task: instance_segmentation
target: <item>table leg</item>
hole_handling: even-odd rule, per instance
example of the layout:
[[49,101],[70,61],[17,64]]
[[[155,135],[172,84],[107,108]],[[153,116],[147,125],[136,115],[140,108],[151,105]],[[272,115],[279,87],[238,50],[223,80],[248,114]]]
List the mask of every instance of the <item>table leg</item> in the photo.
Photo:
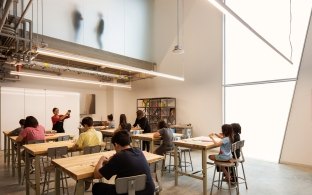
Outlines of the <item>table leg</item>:
[[203,177],[203,194],[206,195],[207,195],[207,150],[203,149],[202,152],[202,167],[203,171],[202,169]]
[[7,141],[8,137],[5,133],[4,136],[4,163],[6,163],[7,157]]
[[25,165],[25,179],[26,191],[26,195],[29,195],[30,194],[30,190],[29,186],[30,188],[29,178],[30,160],[29,155],[27,152],[25,153],[26,157],[25,162],[26,160]]
[[60,195],[60,180],[61,170],[58,168],[56,168],[55,177],[55,193],[56,195]]
[[178,184],[178,159],[177,155],[178,155],[177,149],[178,149],[176,145],[174,148],[174,162],[175,176],[175,186],[179,185]]
[[18,181],[20,185],[21,183],[21,179],[22,181],[21,176],[21,144],[19,143],[17,143],[17,151],[16,149],[18,165],[17,167],[18,171]]
[[35,157],[35,187],[36,195],[40,195],[40,157],[41,156],[37,155]]
[[16,160],[15,155],[14,142],[11,142],[11,146],[12,150],[11,148],[12,156],[11,154],[12,162],[12,176],[14,177],[15,176],[15,172]]
[[84,184],[85,184],[84,180],[78,180],[76,186],[76,195],[84,195]]
[[10,167],[10,159],[11,151],[12,153],[10,146],[11,148],[10,139],[9,137],[8,140],[7,147],[8,145],[7,152],[7,166]]
[[150,152],[149,150],[150,153],[154,153],[154,142],[153,139],[150,143],[151,147],[150,145]]

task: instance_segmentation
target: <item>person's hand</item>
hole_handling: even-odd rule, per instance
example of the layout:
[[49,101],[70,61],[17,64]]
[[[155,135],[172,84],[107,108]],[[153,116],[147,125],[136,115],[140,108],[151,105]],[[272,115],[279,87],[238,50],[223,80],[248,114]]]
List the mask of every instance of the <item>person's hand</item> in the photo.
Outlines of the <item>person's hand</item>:
[[209,136],[210,138],[214,136],[214,133],[210,133]]
[[102,164],[106,164],[109,160],[110,159],[105,156],[103,156],[99,159],[102,161]]

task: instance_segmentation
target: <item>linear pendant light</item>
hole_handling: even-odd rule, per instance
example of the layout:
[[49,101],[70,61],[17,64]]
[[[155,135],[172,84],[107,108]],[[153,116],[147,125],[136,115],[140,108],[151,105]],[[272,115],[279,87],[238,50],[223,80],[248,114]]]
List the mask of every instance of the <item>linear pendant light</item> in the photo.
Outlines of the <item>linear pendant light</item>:
[[111,62],[92,58],[82,56],[74,54],[67,53],[49,49],[43,48],[37,48],[37,52],[40,54],[48,56],[60,58],[79,62],[91,64],[100,66],[105,67],[113,68],[132,72],[137,72],[155,76],[157,76],[175,80],[184,81],[184,79],[185,78],[176,76],[158,72],[155,71],[142,69],[134,67],[116,63]]
[[232,10],[224,3],[222,1],[218,0],[208,0],[212,5],[226,15],[231,16],[237,20],[253,33],[260,39],[270,47],[277,53],[282,57],[288,62],[291,64],[293,64],[294,63],[290,60],[269,42],[263,37],[247,23],[241,18]]
[[10,71],[10,74],[13,75],[23,76],[30,77],[47,79],[64,81],[80,83],[91,84],[102,86],[110,86],[114,87],[127,88],[131,89],[131,85],[120,84],[116,83],[112,83],[96,81],[86,80],[72,78],[56,76],[46,75],[42,74],[38,74],[26,72],[24,72]]

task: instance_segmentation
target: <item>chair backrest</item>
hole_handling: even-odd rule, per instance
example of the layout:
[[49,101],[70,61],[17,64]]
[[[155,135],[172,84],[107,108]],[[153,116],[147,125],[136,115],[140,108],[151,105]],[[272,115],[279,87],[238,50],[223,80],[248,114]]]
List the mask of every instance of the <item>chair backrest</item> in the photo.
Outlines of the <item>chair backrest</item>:
[[48,148],[47,155],[49,157],[52,159],[61,158],[63,156],[68,154],[68,148],[67,146],[64,146],[60,147]]
[[238,141],[232,144],[232,148],[231,149],[233,154],[234,152],[234,158],[237,160],[238,159],[236,154],[236,150],[239,150],[240,154],[240,155],[242,158],[241,162],[242,160],[243,162],[245,161],[244,156],[242,150],[242,149],[244,145],[244,141],[246,140],[240,140],[242,141]]
[[97,146],[88,146],[83,148],[83,154],[88,154],[99,153],[101,150],[101,146],[99,145],[95,145]]
[[117,194],[123,194],[128,193],[128,195],[135,195],[135,192],[138,191],[144,190],[146,186],[146,174],[141,174],[143,175],[132,176],[128,177],[118,178],[115,180],[116,190]]
[[70,136],[68,135],[64,135],[66,136],[60,136],[56,139],[59,141],[64,141],[69,140]]
[[26,144],[34,144],[43,143],[46,141],[44,140],[30,140],[26,142],[28,143]]

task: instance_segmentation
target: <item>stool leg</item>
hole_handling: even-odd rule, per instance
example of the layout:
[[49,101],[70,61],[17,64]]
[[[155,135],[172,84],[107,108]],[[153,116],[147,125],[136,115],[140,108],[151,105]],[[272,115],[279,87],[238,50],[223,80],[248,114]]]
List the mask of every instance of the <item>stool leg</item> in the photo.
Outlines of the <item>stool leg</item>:
[[243,163],[240,163],[242,167],[243,174],[244,178],[244,181],[246,189],[248,189],[247,185],[246,176],[245,175]]
[[186,162],[187,164],[186,159],[185,151],[183,151],[184,161],[184,165],[185,171],[186,173]]
[[193,171],[192,159],[191,158],[190,149],[188,150],[189,154],[190,163],[192,171]]
[[213,187],[214,185],[215,176],[216,170],[216,166],[214,172],[213,176],[211,188],[210,193],[210,195],[212,194]]

